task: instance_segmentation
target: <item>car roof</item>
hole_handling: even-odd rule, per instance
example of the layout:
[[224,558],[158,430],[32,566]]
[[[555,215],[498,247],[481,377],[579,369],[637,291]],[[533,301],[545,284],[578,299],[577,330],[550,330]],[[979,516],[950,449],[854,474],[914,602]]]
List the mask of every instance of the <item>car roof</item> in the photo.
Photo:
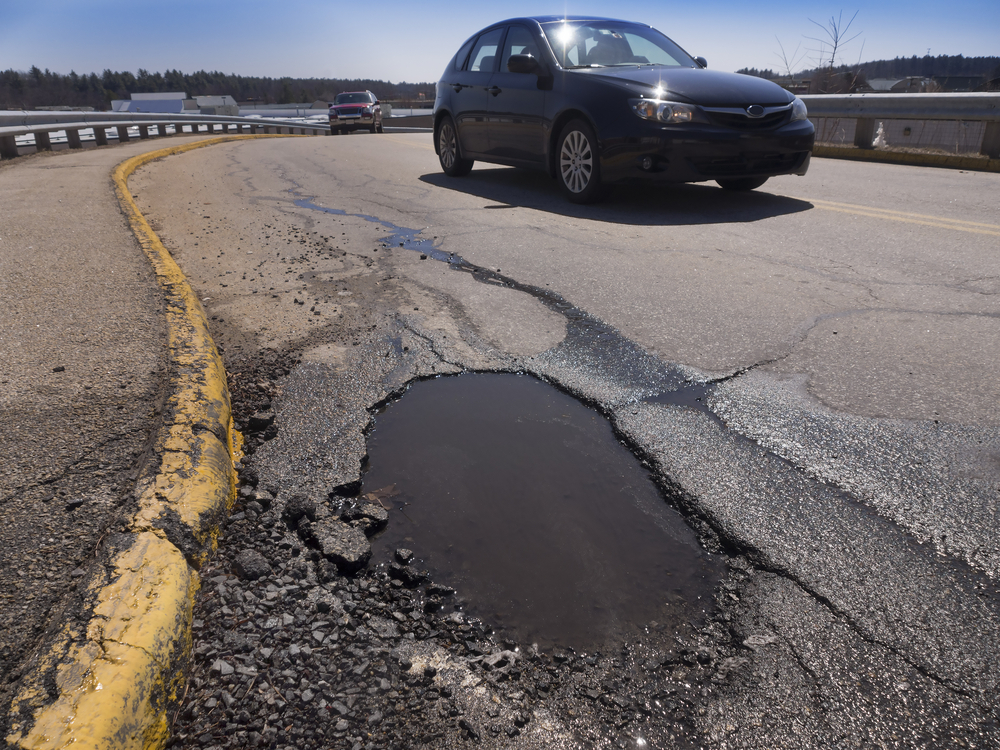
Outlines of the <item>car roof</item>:
[[643,23],[611,18],[588,15],[548,15],[546,16],[531,16],[508,19],[491,24],[488,28],[511,23],[529,21],[533,21],[541,24],[563,22],[568,22],[573,23],[587,21],[597,21],[617,23],[635,23],[638,25],[648,25]]

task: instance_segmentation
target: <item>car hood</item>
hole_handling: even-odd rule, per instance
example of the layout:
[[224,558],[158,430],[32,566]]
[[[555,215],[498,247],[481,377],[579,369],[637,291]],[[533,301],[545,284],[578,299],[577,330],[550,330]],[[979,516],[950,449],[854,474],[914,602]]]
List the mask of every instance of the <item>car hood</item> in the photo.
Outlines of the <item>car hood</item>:
[[794,96],[773,82],[753,76],[730,73],[701,68],[678,68],[662,66],[638,67],[625,67],[578,69],[571,72],[600,78],[625,87],[639,95],[649,96],[651,88],[661,88],[664,92],[659,98],[698,104],[711,107],[744,107],[752,104],[769,105],[783,105],[793,101]]
[[363,103],[354,103],[334,104],[329,107],[331,109],[358,108],[371,107],[376,106],[369,102],[365,102]]

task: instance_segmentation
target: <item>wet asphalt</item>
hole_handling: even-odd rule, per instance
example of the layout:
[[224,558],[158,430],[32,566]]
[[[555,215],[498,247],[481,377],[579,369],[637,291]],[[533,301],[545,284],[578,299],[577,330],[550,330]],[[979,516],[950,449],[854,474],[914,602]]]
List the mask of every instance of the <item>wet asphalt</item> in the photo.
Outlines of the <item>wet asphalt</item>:
[[[934,252],[894,263],[907,245],[947,242],[906,223],[860,249],[860,210],[827,259],[811,244],[800,259],[776,261],[774,238],[799,236],[819,202],[780,193],[700,206],[706,187],[664,196],[695,216],[693,222],[626,190],[639,207],[604,206],[589,223],[540,181],[504,169],[476,176],[465,193],[440,184],[425,136],[294,140],[215,147],[146,167],[129,184],[203,300],[230,374],[235,413],[248,438],[240,498],[196,605],[192,679],[171,720],[176,744],[186,747],[711,747],[715,748],[990,747],[999,743],[995,500],[1000,472],[988,344],[996,332],[985,240],[967,232],[944,281]],[[527,372],[582,400],[608,418],[619,439],[653,472],[664,501],[684,516],[705,550],[723,557],[726,571],[710,602],[692,602],[688,623],[644,623],[641,634],[595,652],[536,650],[479,621],[434,606],[441,592],[380,561],[350,577],[317,551],[296,508],[311,502],[316,519],[342,516],[356,499],[373,412],[417,379],[471,372]],[[670,324],[670,309],[703,286],[657,291],[670,274],[713,274],[722,292],[749,310],[743,319],[696,300]],[[818,162],[808,179],[826,187],[856,168],[853,201],[879,207],[876,167]],[[937,354],[919,360],[901,342],[927,320],[961,323],[962,331],[937,330]],[[731,267],[683,251],[696,232],[708,233]],[[388,225],[423,231],[440,257],[399,245]],[[925,175],[905,171],[905,194],[914,212],[926,208]],[[650,269],[642,282],[611,272],[613,249]],[[831,314],[839,303],[856,326],[847,345],[831,338],[849,331]],[[237,561],[252,551],[264,561],[252,575]],[[476,230],[492,214],[506,214],[502,228]],[[742,257],[758,225],[766,243]],[[968,221],[986,216],[972,193]],[[379,169],[378,150],[392,155],[393,169]],[[798,288],[820,286],[818,306]],[[865,337],[867,325],[901,323]],[[954,376],[936,357],[962,365]],[[652,260],[666,252],[676,265]]]

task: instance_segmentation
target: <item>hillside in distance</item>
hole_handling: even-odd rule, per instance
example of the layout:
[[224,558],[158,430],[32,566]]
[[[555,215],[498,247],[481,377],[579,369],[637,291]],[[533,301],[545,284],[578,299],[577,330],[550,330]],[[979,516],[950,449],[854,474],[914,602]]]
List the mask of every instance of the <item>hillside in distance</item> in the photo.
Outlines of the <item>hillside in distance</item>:
[[162,74],[139,69],[137,73],[106,70],[101,74],[59,74],[33,66],[29,71],[0,70],[0,109],[31,109],[44,106],[92,107],[98,110],[109,109],[112,99],[127,99],[134,93],[186,92],[190,96],[213,96],[230,95],[240,102],[256,102],[262,104],[308,103],[318,100],[332,101],[337,93],[347,90],[370,90],[383,100],[416,100],[422,97],[433,103],[435,83],[396,83],[364,79],[282,78],[252,77],[203,71],[187,74],[172,69]]
[[[968,57],[961,55],[915,56],[909,57],[899,57],[889,60],[878,60],[854,64],[846,64],[834,67],[831,72],[829,68],[811,68],[794,73],[794,78],[805,79],[813,77],[822,72],[838,74],[847,73],[863,75],[867,79],[901,79],[909,77],[933,78],[982,76],[985,81],[1000,77],[1000,56]],[[744,68],[736,72],[767,78],[777,78],[785,75],[785,71],[778,71],[767,69]]]

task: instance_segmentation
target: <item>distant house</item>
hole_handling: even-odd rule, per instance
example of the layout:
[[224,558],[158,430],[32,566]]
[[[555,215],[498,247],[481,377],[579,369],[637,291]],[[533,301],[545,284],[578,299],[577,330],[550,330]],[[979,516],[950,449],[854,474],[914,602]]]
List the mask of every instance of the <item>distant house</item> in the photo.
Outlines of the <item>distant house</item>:
[[153,113],[179,113],[186,112],[210,115],[229,115],[234,116],[239,114],[239,108],[234,98],[230,96],[203,96],[191,98],[184,92],[162,92],[158,93],[132,93],[129,100],[112,100],[112,111],[118,112]]
[[808,94],[810,90],[812,79],[806,78],[781,76],[770,79],[793,94]]
[[188,99],[187,94],[183,92],[163,92],[159,93],[148,93],[130,94],[130,100],[112,100],[112,111],[118,112],[151,113],[181,113],[187,109],[195,113],[197,105],[193,100]]
[[234,98],[228,95],[221,96],[203,96],[195,97],[196,105],[201,114],[210,115],[239,116],[239,106]]
[[859,91],[866,91],[880,93],[919,93],[924,92],[931,88],[933,83],[932,79],[915,76],[910,76],[900,79],[868,79],[864,87],[859,87]]

